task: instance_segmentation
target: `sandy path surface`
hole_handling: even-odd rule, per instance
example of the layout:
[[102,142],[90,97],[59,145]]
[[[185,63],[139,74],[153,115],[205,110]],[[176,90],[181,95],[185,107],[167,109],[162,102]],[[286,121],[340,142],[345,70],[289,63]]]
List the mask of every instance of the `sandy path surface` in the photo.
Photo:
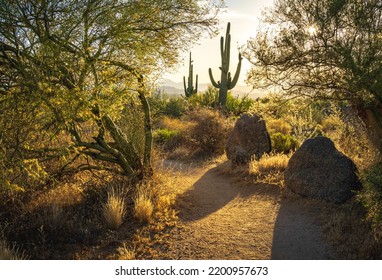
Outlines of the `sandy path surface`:
[[168,259],[331,259],[330,247],[321,239],[319,227],[303,207],[296,200],[282,198],[278,185],[252,184],[244,186],[236,179],[223,174],[216,165],[202,168],[185,167],[178,164],[170,163],[179,177],[179,228],[173,231],[172,237],[172,248],[161,257]]

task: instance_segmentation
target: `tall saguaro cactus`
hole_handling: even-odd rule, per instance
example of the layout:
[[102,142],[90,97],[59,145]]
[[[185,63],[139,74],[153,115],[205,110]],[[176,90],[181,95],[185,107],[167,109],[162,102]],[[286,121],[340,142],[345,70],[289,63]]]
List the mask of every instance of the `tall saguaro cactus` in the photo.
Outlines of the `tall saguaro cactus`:
[[230,46],[231,42],[230,27],[230,23],[227,24],[226,38],[224,43],[224,37],[222,36],[220,41],[221,57],[221,65],[219,68],[221,71],[221,81],[216,82],[213,77],[211,68],[209,68],[209,74],[211,82],[214,87],[219,88],[219,99],[218,101],[220,106],[224,107],[226,106],[228,89],[229,91],[236,86],[240,73],[241,66],[241,62],[242,58],[240,52],[238,57],[239,61],[237,67],[236,72],[233,79],[229,71],[230,57]]
[[197,93],[198,85],[198,75],[196,75],[196,79],[195,88],[193,86],[193,62],[191,58],[191,53],[190,51],[189,69],[189,75],[186,88],[186,81],[185,76],[183,77],[184,89],[186,98],[188,98]]

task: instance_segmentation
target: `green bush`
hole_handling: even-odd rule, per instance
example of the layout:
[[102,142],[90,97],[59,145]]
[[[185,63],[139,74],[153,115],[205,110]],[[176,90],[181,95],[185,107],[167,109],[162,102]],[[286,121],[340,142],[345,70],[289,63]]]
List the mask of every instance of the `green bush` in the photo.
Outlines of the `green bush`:
[[203,93],[199,93],[194,95],[188,99],[190,103],[193,107],[198,107],[198,106],[210,108],[216,108],[218,103],[218,100],[219,90],[215,88],[210,85]]
[[[227,105],[226,103],[225,113],[236,116],[239,116],[244,113],[248,112],[253,105],[254,101],[246,96],[241,98],[233,96],[230,90],[227,95]],[[207,90],[200,94],[193,95],[189,100],[190,104],[194,107],[205,107],[214,109],[218,108],[218,102],[219,90],[211,86],[209,86]]]
[[286,135],[279,132],[270,135],[271,138],[272,148],[273,151],[279,153],[288,153],[297,149],[298,147],[298,142],[295,137],[294,137],[290,135]]
[[235,116],[239,116],[249,111],[253,105],[254,101],[246,96],[242,97],[243,98],[235,97],[229,92],[228,91],[226,109],[227,113],[228,113]]
[[180,97],[170,97],[166,94],[162,92],[155,92],[149,99],[151,109],[153,117],[158,117],[164,115],[177,118],[181,117],[186,111],[188,107],[188,103],[184,98]]
[[159,129],[155,131],[154,130],[153,136],[154,142],[159,144],[163,144],[168,142],[178,135],[179,132],[177,131],[164,128],[165,129]]
[[367,210],[369,219],[372,221],[375,227],[382,227],[382,162],[379,163],[364,171],[361,175],[361,180],[363,184],[364,190],[359,196],[360,200]]
[[187,109],[187,103],[185,99],[181,97],[176,98],[174,97],[175,98],[170,98],[166,104],[166,105],[164,109],[163,114],[168,116],[177,118],[181,117],[186,111]]

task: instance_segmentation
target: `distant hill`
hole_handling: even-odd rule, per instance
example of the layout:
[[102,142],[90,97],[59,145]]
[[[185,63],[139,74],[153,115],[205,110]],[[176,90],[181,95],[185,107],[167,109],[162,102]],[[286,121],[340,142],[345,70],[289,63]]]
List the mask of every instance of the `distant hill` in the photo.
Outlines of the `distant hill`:
[[[169,95],[184,95],[184,91],[183,82],[175,82],[169,79],[164,79],[161,84],[162,85],[157,88],[162,91],[163,91]],[[253,90],[249,87],[242,85],[237,85],[232,91],[233,95],[235,96],[242,97],[247,94],[248,94],[249,97],[253,98],[262,97],[266,95],[266,92],[258,90]],[[205,83],[200,84],[199,82],[198,87],[198,92],[202,92],[206,90],[207,89],[209,84]]]

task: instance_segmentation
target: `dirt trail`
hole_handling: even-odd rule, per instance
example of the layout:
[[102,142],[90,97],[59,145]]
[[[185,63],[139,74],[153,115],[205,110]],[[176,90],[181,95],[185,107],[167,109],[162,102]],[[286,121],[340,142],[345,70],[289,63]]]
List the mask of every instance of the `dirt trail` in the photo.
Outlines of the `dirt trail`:
[[180,226],[172,235],[173,244],[172,249],[162,256],[167,259],[331,259],[329,246],[320,238],[320,228],[299,204],[291,199],[282,199],[278,186],[262,184],[244,186],[228,176],[219,171],[218,167],[210,166],[206,168],[184,168],[184,166],[176,167],[181,184],[179,185],[180,199]]

